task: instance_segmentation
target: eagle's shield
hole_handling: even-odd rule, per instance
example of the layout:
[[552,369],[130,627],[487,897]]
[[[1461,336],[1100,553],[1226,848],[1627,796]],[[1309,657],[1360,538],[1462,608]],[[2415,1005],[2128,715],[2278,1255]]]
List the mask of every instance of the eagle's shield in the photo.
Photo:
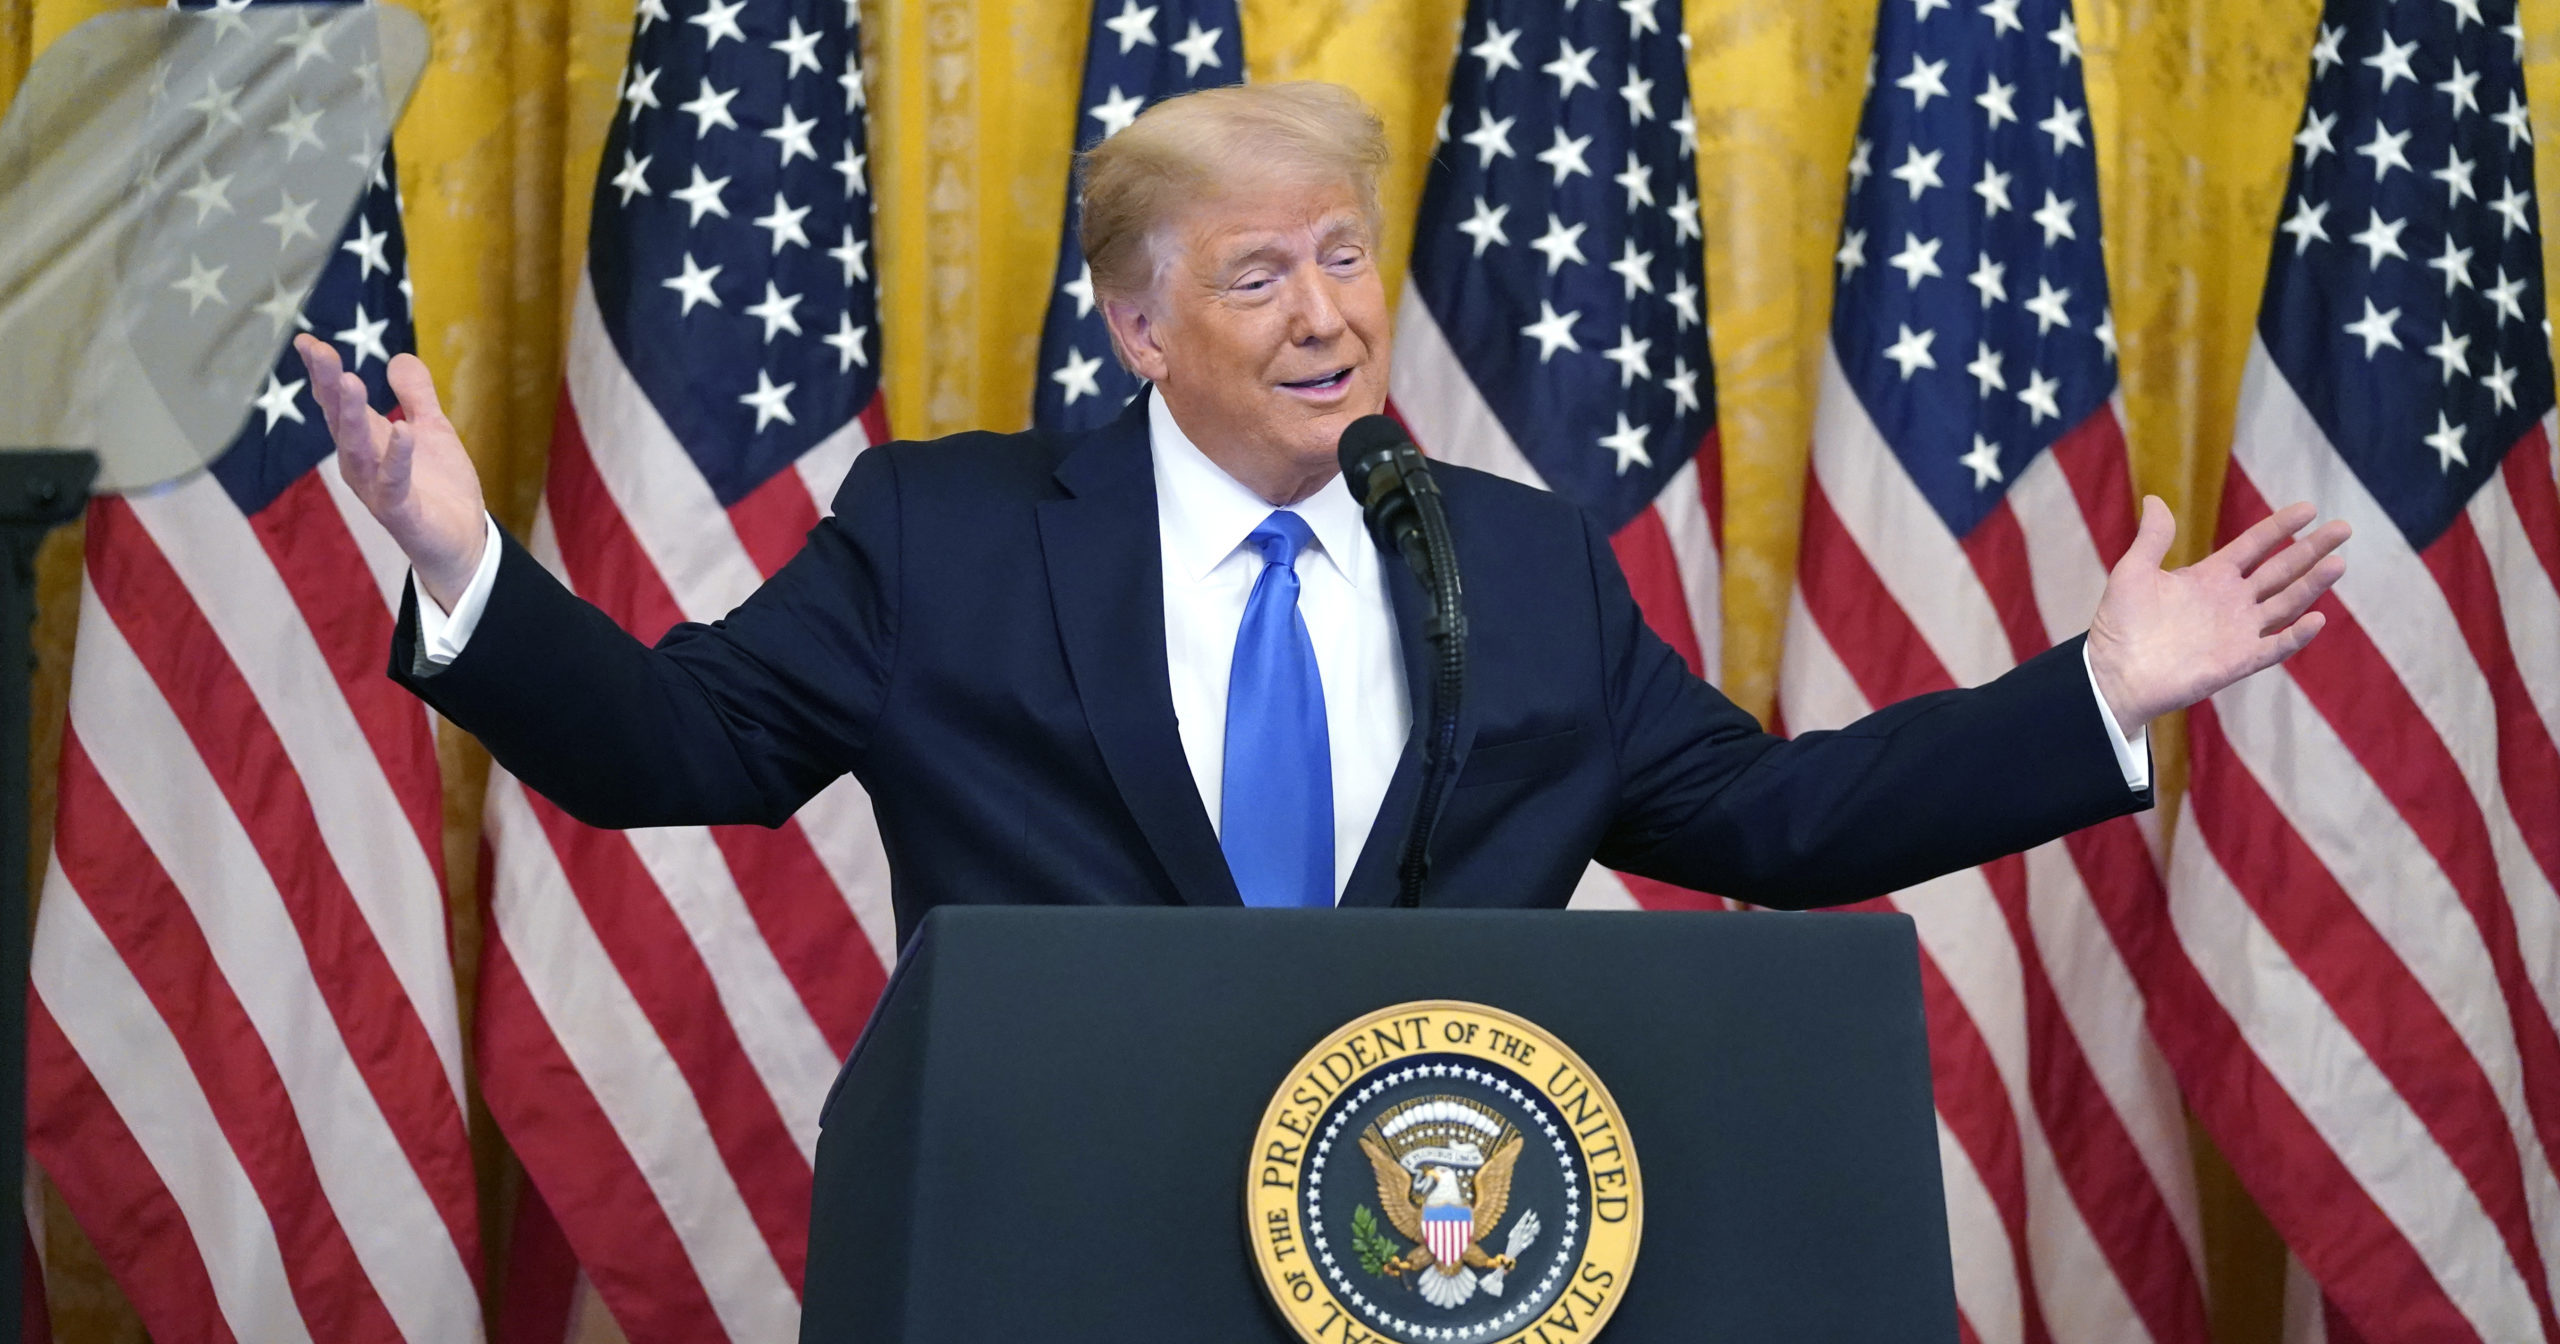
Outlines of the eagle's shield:
[[1473,1212],[1464,1205],[1427,1205],[1422,1213],[1426,1244],[1439,1265],[1455,1270],[1472,1238]]

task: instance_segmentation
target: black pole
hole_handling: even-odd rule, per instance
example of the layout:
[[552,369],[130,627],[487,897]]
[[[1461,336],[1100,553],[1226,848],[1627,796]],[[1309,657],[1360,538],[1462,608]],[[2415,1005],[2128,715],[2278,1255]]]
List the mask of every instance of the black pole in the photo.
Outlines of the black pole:
[[1435,653],[1428,733],[1426,737],[1423,789],[1399,864],[1399,907],[1416,909],[1421,904],[1429,874],[1432,841],[1454,763],[1465,683],[1466,622],[1462,584],[1442,497],[1421,462],[1419,451],[1408,447],[1416,462],[1406,479],[1419,528],[1405,535],[1418,541],[1424,560],[1412,565],[1429,591],[1433,612],[1425,632]]
[[27,1303],[24,1299],[25,1219],[19,1208],[23,1186],[28,980],[31,925],[28,889],[30,720],[36,561],[42,543],[56,526],[80,516],[99,466],[90,450],[0,450],[0,545],[6,545],[8,577],[0,586],[0,1002],[6,1005],[0,1019],[0,1190],[11,1207],[0,1222],[0,1282],[6,1285],[0,1313],[0,1340],[21,1341]]
[[1398,862],[1398,906],[1408,908],[1421,905],[1429,875],[1432,839],[1454,761],[1465,687],[1466,627],[1463,588],[1443,500],[1424,456],[1398,421],[1382,414],[1362,417],[1344,430],[1338,452],[1345,485],[1360,503],[1368,529],[1380,549],[1400,554],[1424,588],[1432,609],[1425,631],[1433,653],[1422,787]]

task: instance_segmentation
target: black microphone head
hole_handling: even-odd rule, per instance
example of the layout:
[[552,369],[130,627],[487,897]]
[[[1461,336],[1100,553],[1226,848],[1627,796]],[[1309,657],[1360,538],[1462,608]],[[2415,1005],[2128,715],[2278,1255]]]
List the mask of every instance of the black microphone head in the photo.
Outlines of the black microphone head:
[[[1362,477],[1367,469],[1357,464],[1382,453],[1389,453],[1410,440],[1404,428],[1393,418],[1383,414],[1373,414],[1359,418],[1344,430],[1339,442],[1339,462],[1346,477]],[[1353,486],[1355,494],[1365,494],[1366,480],[1357,480]]]
[[[1412,488],[1423,469],[1421,455],[1399,422],[1381,413],[1354,420],[1340,436],[1338,452],[1344,485],[1361,505],[1366,525],[1380,548],[1393,552],[1405,550],[1408,542],[1419,545]],[[1416,563],[1417,550],[1408,555],[1408,563]]]

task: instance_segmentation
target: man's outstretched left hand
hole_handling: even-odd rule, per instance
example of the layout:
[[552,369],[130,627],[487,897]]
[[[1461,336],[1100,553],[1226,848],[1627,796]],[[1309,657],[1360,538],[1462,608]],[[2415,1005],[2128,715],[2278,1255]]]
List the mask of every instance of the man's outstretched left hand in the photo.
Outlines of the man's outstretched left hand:
[[2187,707],[2300,651],[2326,623],[2312,605],[2345,573],[2345,557],[2334,554],[2350,533],[2342,518],[2297,537],[2318,515],[2310,503],[2295,503],[2263,519],[2220,550],[2191,566],[2170,572],[2161,567],[2177,528],[2165,502],[2146,496],[2137,539],[2109,576],[2088,636],[2089,661],[2100,691],[2128,737],[2162,714]]

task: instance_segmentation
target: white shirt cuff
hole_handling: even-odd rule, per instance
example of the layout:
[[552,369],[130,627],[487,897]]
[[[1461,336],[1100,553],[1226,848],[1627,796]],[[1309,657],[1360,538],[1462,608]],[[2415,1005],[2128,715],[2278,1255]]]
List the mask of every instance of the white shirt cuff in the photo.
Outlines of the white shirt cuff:
[[444,611],[424,590],[412,571],[411,585],[418,609],[420,644],[428,663],[447,666],[459,656],[485,609],[499,565],[501,547],[494,519],[485,519],[484,547],[476,570],[451,612]]
[[2089,673],[2090,685],[2106,729],[2106,735],[2129,791],[2146,792],[2151,786],[2151,757],[2148,723],[2128,737],[2121,731],[2117,717],[2099,688],[2086,643],[2083,647],[2084,668]]

